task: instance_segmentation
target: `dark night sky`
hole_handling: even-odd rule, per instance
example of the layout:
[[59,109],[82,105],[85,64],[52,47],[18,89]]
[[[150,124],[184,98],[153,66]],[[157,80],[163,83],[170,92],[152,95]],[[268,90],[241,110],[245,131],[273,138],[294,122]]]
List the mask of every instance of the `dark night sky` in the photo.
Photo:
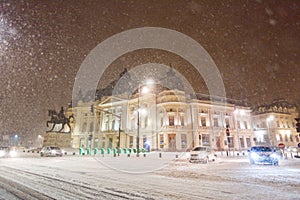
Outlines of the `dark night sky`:
[[[228,97],[247,101],[254,104],[270,103],[273,99],[284,98],[293,103],[300,100],[300,58],[299,54],[300,40],[300,15],[299,11],[300,1],[296,0],[283,0],[213,1],[209,0],[199,1],[176,1],[172,0],[164,1],[70,1],[45,0],[41,1],[4,1],[0,2],[0,81],[0,134],[9,134],[18,133],[23,135],[44,133],[46,129],[45,123],[48,119],[47,110],[54,109],[59,110],[60,106],[66,106],[71,101],[73,86],[76,74],[81,64],[90,51],[103,41],[113,35],[128,29],[143,27],[162,27],[175,30],[184,33],[200,43],[212,57],[221,73]],[[198,92],[207,92],[204,84],[199,75],[195,75],[193,67],[186,61],[177,56],[170,53],[156,50],[141,50],[124,55],[115,61],[107,71],[100,85],[104,85],[117,77],[124,67],[132,68],[137,65],[150,62],[162,63],[167,65],[171,63],[173,67],[186,76]]]

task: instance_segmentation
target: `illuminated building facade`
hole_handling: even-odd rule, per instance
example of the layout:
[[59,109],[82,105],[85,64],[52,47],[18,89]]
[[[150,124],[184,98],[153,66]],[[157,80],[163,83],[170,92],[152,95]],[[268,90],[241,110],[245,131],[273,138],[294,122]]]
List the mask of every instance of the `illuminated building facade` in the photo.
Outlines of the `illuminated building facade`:
[[259,106],[253,110],[253,121],[254,135],[256,139],[256,143],[259,144],[273,145],[277,146],[278,144],[282,143],[286,146],[296,146],[299,142],[299,137],[296,131],[296,122],[295,118],[299,116],[296,107],[283,100],[274,100],[272,104],[268,105]]
[[139,137],[139,147],[148,148],[152,150],[173,151],[184,151],[198,145],[209,146],[216,150],[244,150],[253,145],[254,145],[254,138],[251,117],[251,107],[243,106],[238,102],[223,101],[220,99],[211,100],[208,96],[202,95],[186,95],[183,91],[165,89],[157,93],[151,92],[144,94],[135,93],[132,97],[125,99],[112,96],[102,98],[102,100],[92,103],[87,103],[79,102],[77,106],[71,109],[75,116],[72,134],[72,147],[77,148],[81,147],[102,148],[114,148],[119,146],[122,148],[136,148]]

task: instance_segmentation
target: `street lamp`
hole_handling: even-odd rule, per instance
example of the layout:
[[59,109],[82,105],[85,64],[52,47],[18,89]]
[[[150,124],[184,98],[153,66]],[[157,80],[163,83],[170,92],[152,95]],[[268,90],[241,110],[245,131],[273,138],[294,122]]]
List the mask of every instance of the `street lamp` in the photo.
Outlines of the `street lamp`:
[[[245,111],[243,110],[236,109],[236,108],[235,106],[234,111],[235,125],[237,133],[238,145],[239,150],[241,150],[241,147],[239,135],[239,129],[238,125],[237,121],[238,123],[237,117],[238,113],[240,115],[244,115],[245,113]],[[239,123],[241,123],[240,120]]]
[[[138,86],[138,101],[137,118],[137,157],[139,157],[140,141],[140,93],[144,93],[144,94],[149,92],[149,88],[145,86],[144,86],[141,91],[141,89],[142,85],[140,83]],[[152,80],[147,80],[146,85],[150,85],[154,83]]]
[[270,133],[270,131],[269,122],[274,120],[274,116],[272,115],[270,116],[266,119],[267,123],[268,132],[269,142],[271,146],[275,145],[273,143],[272,137]]
[[38,146],[41,147],[43,143],[43,136],[39,135],[38,136]]
[[16,147],[18,144],[18,140],[19,136],[16,134],[15,133],[14,138],[16,143]]

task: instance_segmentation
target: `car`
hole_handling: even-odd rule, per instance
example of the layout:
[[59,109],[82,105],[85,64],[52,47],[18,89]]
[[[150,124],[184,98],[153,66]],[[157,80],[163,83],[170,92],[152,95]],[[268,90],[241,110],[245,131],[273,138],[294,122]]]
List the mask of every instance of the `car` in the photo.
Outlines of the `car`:
[[63,152],[59,147],[53,146],[45,146],[45,148],[44,146],[40,152],[41,157],[46,156],[60,156],[60,158],[63,154]]
[[249,160],[251,165],[256,164],[266,164],[279,165],[279,157],[276,151],[270,147],[266,146],[252,146],[248,151]]
[[9,147],[0,147],[0,157],[5,157],[9,155]]
[[300,148],[299,148],[296,146],[289,146],[285,148],[285,151],[291,153],[296,153],[300,152]]
[[15,148],[11,147],[0,147],[0,157],[15,157],[17,154],[17,152]]
[[210,161],[215,162],[217,157],[215,153],[210,147],[204,146],[197,146],[193,148],[190,153],[189,162],[199,162],[208,163]]

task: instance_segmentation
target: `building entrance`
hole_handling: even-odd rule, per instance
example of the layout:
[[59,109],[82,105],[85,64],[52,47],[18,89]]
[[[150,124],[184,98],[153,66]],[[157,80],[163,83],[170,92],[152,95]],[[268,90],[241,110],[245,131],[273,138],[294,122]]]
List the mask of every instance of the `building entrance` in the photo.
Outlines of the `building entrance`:
[[169,144],[168,145],[168,149],[171,151],[175,151],[176,149],[176,134],[168,134],[168,140]]

